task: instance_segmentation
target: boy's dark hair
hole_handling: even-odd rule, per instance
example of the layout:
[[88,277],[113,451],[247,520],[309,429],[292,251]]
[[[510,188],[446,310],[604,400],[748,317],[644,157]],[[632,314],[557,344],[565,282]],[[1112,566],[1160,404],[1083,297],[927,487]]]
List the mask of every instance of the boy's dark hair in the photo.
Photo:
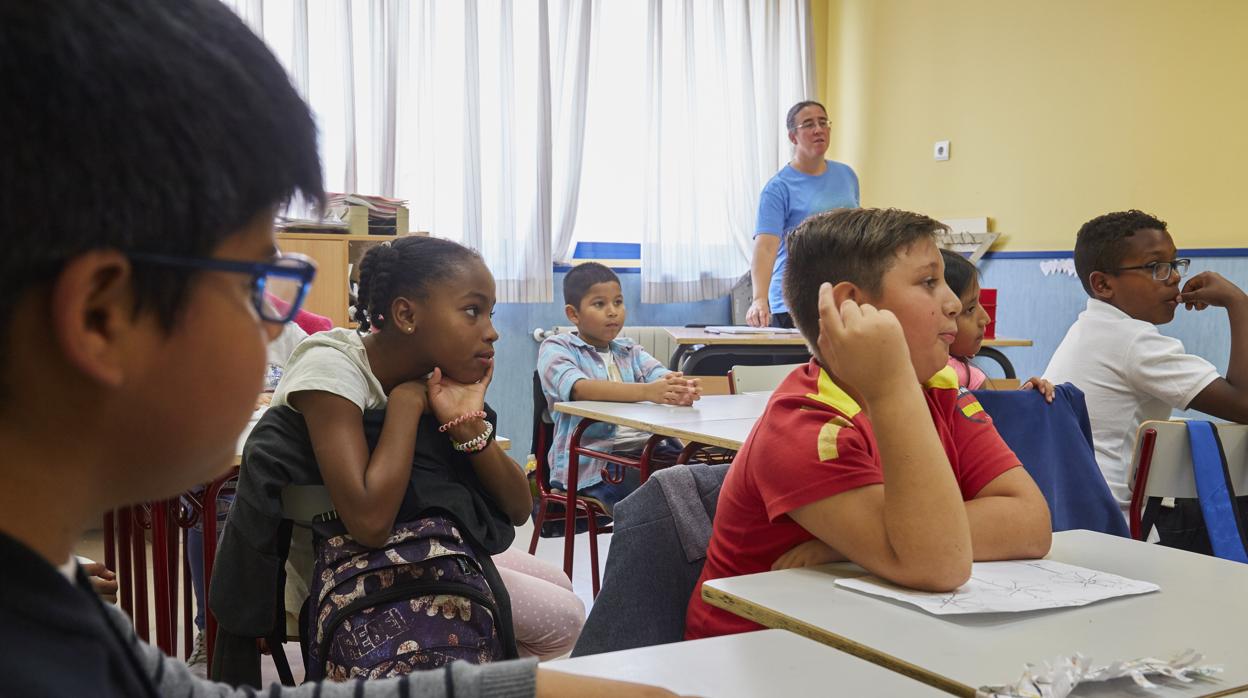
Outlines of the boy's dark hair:
[[946,283],[954,293],[960,298],[978,278],[978,271],[974,264],[962,254],[945,249],[941,249],[941,253],[944,260],[945,268],[944,276]]
[[1078,232],[1074,252],[1074,264],[1081,283],[1089,296],[1095,297],[1090,282],[1090,274],[1095,271],[1109,272],[1120,267],[1127,251],[1126,240],[1139,230],[1154,229],[1166,232],[1167,228],[1165,222],[1139,210],[1132,209],[1127,211],[1109,213],[1095,218],[1083,224]]
[[816,106],[823,110],[826,117],[827,112],[826,108],[821,103],[811,100],[805,100],[797,103],[792,106],[787,113],[785,122],[787,130],[791,132],[797,129],[796,117],[801,110],[809,106]]
[[[0,4],[0,156],[0,206],[4,244],[0,251],[0,338],[6,341],[13,306],[27,288],[53,278],[67,261],[93,248],[203,257],[270,207],[286,201],[297,192],[317,204],[323,197],[314,120],[273,54],[220,0],[12,0]],[[186,270],[142,265],[134,269],[135,312],[151,306],[167,330],[184,300],[188,282]]]
[[932,239],[937,231],[948,230],[947,226],[924,215],[895,209],[837,209],[811,216],[790,233],[786,240],[788,259],[783,280],[784,299],[795,324],[812,346],[816,344],[819,332],[818,293],[822,283],[851,282],[873,296],[881,292],[884,275],[892,265],[898,252],[921,240]]
[[620,283],[619,277],[611,269],[604,265],[596,262],[587,262],[578,265],[566,273],[563,283],[563,292],[565,303],[579,310],[581,301],[592,286],[599,283],[611,282]]
[[370,248],[360,262],[359,273],[358,300],[354,316],[359,325],[358,329],[362,334],[372,328],[383,329],[389,323],[388,311],[395,298],[401,295],[425,296],[431,285],[452,278],[462,271],[467,262],[482,259],[476,251],[452,241],[439,238],[420,236],[407,236]]

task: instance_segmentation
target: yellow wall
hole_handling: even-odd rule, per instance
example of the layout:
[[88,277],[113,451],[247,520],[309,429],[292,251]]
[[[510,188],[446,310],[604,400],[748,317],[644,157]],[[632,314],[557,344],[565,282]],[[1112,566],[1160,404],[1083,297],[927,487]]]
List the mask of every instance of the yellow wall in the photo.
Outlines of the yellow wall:
[[[829,156],[849,163],[859,172],[864,206],[898,206],[942,217],[989,216],[1008,250],[1069,250],[1079,224],[1102,212],[1141,207],[1168,221],[1180,247],[1245,247],[1248,239],[1237,220],[1240,202],[1248,197],[1248,179],[1240,172],[1248,151],[1248,2],[1239,0],[812,0],[820,91],[839,129]],[[931,156],[934,141],[951,139],[951,160],[936,163]]]

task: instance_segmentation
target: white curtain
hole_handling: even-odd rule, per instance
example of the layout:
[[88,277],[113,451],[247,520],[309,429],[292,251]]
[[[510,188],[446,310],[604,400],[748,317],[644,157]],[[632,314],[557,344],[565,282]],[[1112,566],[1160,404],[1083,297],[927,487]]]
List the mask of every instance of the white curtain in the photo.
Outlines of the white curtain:
[[314,0],[225,0],[278,55],[317,118],[327,190],[402,197],[409,201],[411,228],[456,240],[480,250],[498,282],[498,297],[503,302],[549,302],[553,297],[551,259],[568,255],[577,214],[589,84],[588,57],[595,29],[594,12],[598,0]]
[[754,0],[726,3],[709,0],[649,0],[645,37],[645,151],[641,265],[643,302],[687,302],[723,296],[748,267],[759,192],[769,177],[792,156],[782,118],[791,104],[815,96],[808,0]]

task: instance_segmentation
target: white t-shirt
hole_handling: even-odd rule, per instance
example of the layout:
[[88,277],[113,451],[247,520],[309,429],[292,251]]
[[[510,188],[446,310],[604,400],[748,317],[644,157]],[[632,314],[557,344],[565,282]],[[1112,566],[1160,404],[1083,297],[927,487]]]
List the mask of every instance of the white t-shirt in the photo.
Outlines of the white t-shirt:
[[1096,299],[1089,299],[1087,308],[1070,328],[1044,371],[1044,377],[1054,383],[1070,382],[1084,392],[1091,424],[1096,458],[1113,494],[1125,511],[1131,500],[1126,478],[1131,467],[1136,432],[1143,421],[1168,419],[1173,409],[1186,409],[1192,399],[1219,376],[1217,369],[1204,358],[1185,353],[1182,341],[1161,334],[1154,324],[1133,318],[1114,306]]
[[[641,450],[652,435],[626,426],[617,426],[613,446],[613,451],[626,452]],[[597,349],[598,354],[605,364],[610,382],[623,383],[622,375],[609,348],[607,349]]]
[[286,322],[283,327],[281,334],[267,346],[267,366],[265,384],[265,391],[274,391],[285,370],[286,363],[299,343],[309,335],[296,322]]
[[273,407],[288,405],[289,394],[306,390],[318,390],[332,393],[346,398],[364,410],[385,408],[387,397],[380,383],[371,370],[361,336],[354,329],[335,328],[309,336],[299,344],[286,362],[285,371],[271,401]]

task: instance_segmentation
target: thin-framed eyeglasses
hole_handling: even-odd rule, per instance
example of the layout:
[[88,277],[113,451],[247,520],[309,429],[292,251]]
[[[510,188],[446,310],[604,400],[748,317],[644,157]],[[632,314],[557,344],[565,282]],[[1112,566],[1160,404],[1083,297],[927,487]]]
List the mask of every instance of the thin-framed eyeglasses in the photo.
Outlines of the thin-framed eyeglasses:
[[306,256],[292,253],[283,255],[270,262],[254,262],[131,252],[127,255],[133,262],[150,265],[244,274],[252,276],[252,302],[260,319],[268,323],[283,324],[292,320],[299,311],[306,297],[316,273],[316,264]]
[[1161,281],[1165,281],[1169,279],[1172,273],[1176,271],[1181,276],[1187,273],[1191,260],[1187,258],[1182,258],[1168,261],[1156,261],[1137,266],[1121,267],[1113,270],[1114,273],[1130,270],[1146,270],[1150,271],[1154,280]]
[[825,129],[829,127],[830,123],[828,119],[824,118],[814,119],[804,121],[796,126],[797,130],[809,130],[816,127]]

